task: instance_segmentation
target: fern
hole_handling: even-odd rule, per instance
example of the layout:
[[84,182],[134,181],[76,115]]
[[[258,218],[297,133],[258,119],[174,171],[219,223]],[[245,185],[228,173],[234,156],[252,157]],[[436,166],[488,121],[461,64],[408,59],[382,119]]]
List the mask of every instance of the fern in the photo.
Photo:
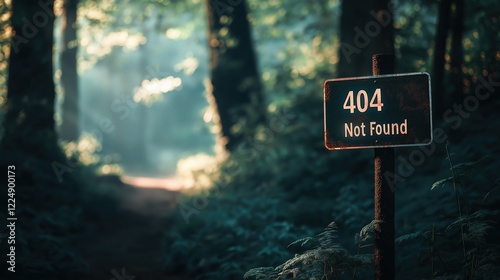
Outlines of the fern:
[[355,235],[355,243],[358,244],[359,244],[373,237],[374,231],[374,227],[380,223],[384,222],[380,220],[372,220],[372,221],[361,229],[360,232]]
[[494,161],[494,157],[491,156],[491,155],[487,155],[482,157],[476,161],[471,162],[467,162],[454,165],[454,169],[457,174],[464,175],[468,174],[472,172],[476,172],[477,170],[482,168],[490,164]]
[[[267,267],[254,268],[245,273],[244,279],[272,279],[276,280],[287,279],[336,279],[350,272],[355,276],[354,272],[357,268],[372,264],[372,255],[362,255],[358,254],[353,256],[345,249],[337,243],[337,231],[338,227],[335,222],[332,222],[322,231],[317,236],[303,238],[293,242],[287,247],[298,248],[310,248],[288,260],[274,269]],[[368,232],[377,223],[374,221],[363,228],[361,232]],[[367,236],[367,233],[363,233],[363,236]]]
[[316,248],[319,244],[318,240],[313,237],[307,237],[294,241],[286,247],[291,248],[305,249],[307,250],[311,249]]
[[[486,190],[485,186],[490,188],[482,199],[483,203],[490,198],[498,186],[499,179],[493,180],[486,178],[483,171],[494,159],[490,156],[485,156],[476,161],[454,164],[446,144],[446,151],[448,155],[452,176],[435,182],[432,186],[432,190],[449,184],[453,184],[453,190],[458,209],[458,217],[446,227],[440,231],[433,228],[432,238],[429,231],[421,231],[403,236],[397,239],[396,243],[408,242],[421,238],[431,243],[432,261],[438,244],[435,238],[436,235],[444,234],[448,235],[444,239],[440,239],[439,247],[449,250],[456,247],[456,242],[461,243],[463,252],[463,260],[457,259],[455,254],[448,252],[447,258],[443,260],[439,254],[438,256],[446,271],[446,275],[432,279],[456,279],[462,277],[461,279],[497,279],[500,271],[500,245],[493,243],[489,235],[494,232],[498,231],[498,218],[500,210],[478,209],[471,214],[468,210],[473,208],[471,200],[466,200],[464,188],[466,187],[470,194],[481,200],[481,196],[477,194],[480,189]],[[445,263],[460,269],[452,273]],[[433,277],[436,273],[434,269],[434,262],[432,262],[432,273]],[[493,182],[494,186],[491,190],[489,182]],[[485,207],[486,205],[476,204],[476,207]],[[458,234],[461,238],[453,238]],[[485,179],[490,180],[485,183]],[[464,206],[465,211],[461,211]]]
[[406,243],[418,239],[422,239],[426,240],[430,238],[430,231],[418,231],[418,232],[407,234],[396,238],[395,243],[399,245],[400,244]]
[[454,178],[452,177],[447,177],[449,178],[442,179],[432,184],[431,190],[433,190],[437,188],[442,187],[450,183],[452,183],[454,182]]
[[258,268],[255,268],[248,271],[244,274],[244,279],[252,278],[258,280],[263,280],[277,277],[279,275],[278,274],[273,267],[262,267]]

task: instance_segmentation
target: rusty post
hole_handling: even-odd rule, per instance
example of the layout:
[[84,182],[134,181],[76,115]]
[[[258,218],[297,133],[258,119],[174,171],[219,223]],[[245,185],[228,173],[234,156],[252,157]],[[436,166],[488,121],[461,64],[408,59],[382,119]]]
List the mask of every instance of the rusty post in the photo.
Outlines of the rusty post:
[[[394,188],[389,181],[385,179],[384,174],[394,173],[395,164],[394,163],[394,148],[374,148],[374,207],[375,217],[373,219],[383,221],[375,225],[374,243],[375,280],[395,280],[395,251],[394,240],[395,236],[394,221],[395,203]],[[372,75],[394,74],[394,54],[375,54],[372,58]]]

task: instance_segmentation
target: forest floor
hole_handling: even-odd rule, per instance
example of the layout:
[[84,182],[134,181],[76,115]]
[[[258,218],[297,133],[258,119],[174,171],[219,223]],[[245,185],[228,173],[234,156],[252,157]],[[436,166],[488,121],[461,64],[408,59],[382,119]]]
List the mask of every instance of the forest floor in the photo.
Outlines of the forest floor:
[[116,184],[118,200],[117,208],[110,211],[104,211],[94,225],[92,230],[85,234],[79,245],[90,266],[89,279],[134,280],[145,280],[168,279],[176,280],[187,279],[182,276],[167,276],[164,271],[165,249],[163,245],[165,234],[171,226],[168,221],[168,217],[175,208],[180,192],[158,188],[139,188],[124,184]]

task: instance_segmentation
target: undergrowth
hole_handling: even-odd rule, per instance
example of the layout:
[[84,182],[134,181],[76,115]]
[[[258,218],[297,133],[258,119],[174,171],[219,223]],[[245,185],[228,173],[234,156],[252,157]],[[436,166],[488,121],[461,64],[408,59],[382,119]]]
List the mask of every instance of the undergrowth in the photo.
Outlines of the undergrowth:
[[[367,279],[373,277],[372,269],[368,264],[368,255],[373,254],[372,245],[362,230],[355,239],[363,244],[352,242],[354,233],[363,227],[363,222],[373,218],[373,193],[369,165],[370,154],[360,153],[351,160],[341,153],[324,155],[318,147],[298,147],[305,151],[295,153],[278,143],[284,138],[293,143],[305,135],[295,136],[294,127],[301,127],[296,120],[281,134],[275,134],[275,140],[259,147],[251,161],[246,160],[244,155],[236,153],[213,169],[218,171],[204,176],[210,178],[214,187],[186,195],[181,202],[165,240],[167,271],[187,273],[194,279],[240,279],[245,272],[248,279]],[[496,159],[493,154],[471,162],[457,163],[451,162],[450,177],[439,181],[431,174],[424,174],[424,185],[413,185],[411,194],[422,200],[417,202],[407,192],[398,192],[400,200],[407,200],[404,211],[396,210],[396,232],[399,237],[396,241],[396,272],[399,279],[495,279],[499,266],[499,241],[494,233],[498,231],[500,194]],[[334,218],[342,231],[332,226],[323,231],[337,237],[329,243],[322,243],[320,235],[312,236]],[[343,172],[332,176],[332,170],[358,170],[357,176],[347,177],[349,173]],[[425,213],[410,220],[407,214],[412,213]],[[450,153],[447,158],[452,159],[459,156]],[[433,197],[435,202],[426,202],[427,197]],[[431,184],[430,177],[437,183]],[[296,254],[292,258],[290,250]]]
[[[11,245],[15,245],[15,274],[11,272],[5,276],[6,268],[1,272],[1,279],[8,279],[14,275],[19,279],[80,279],[86,275],[89,267],[85,257],[80,253],[77,244],[82,235],[94,229],[92,223],[101,216],[102,211],[113,209],[115,200],[98,188],[97,177],[94,168],[85,165],[79,160],[68,160],[59,146],[52,146],[35,137],[32,141],[38,141],[37,145],[44,147],[42,152],[32,152],[19,149],[14,151],[1,149],[0,165],[4,167],[9,166],[15,166],[15,210],[14,214],[17,218],[15,232],[15,243],[9,243],[5,240],[1,240],[2,251],[7,252]],[[2,254],[2,263],[6,263],[6,254]],[[74,152],[71,157],[76,158],[80,152]],[[10,233],[2,231],[3,237],[7,237]]]
[[451,176],[437,181],[432,185],[431,190],[448,187],[450,188],[449,195],[454,197],[456,204],[456,213],[455,218],[444,221],[435,221],[433,227],[403,235],[396,240],[396,245],[413,246],[419,244],[416,256],[418,260],[418,276],[427,279],[497,279],[500,274],[500,241],[496,233],[500,230],[500,211],[498,207],[500,200],[500,195],[496,191],[499,187],[500,180],[493,175],[492,167],[496,161],[493,156],[485,156],[475,161],[455,164],[453,160],[453,154],[449,153],[447,144],[447,159],[450,165]]
[[[56,279],[55,275],[80,275],[84,273],[87,264],[75,246],[75,239],[84,228],[81,220],[84,214],[80,196],[82,189],[80,183],[72,176],[67,176],[60,182],[51,167],[54,160],[64,162],[64,156],[58,148],[45,145],[45,151],[35,153],[25,152],[21,150],[11,151],[2,149],[1,167],[15,166],[15,209],[14,214],[17,218],[15,232],[15,244],[15,262],[16,276],[34,277],[38,279]],[[6,250],[7,246],[2,241],[2,247]],[[7,256],[2,253],[3,259]]]
[[[288,246],[299,250],[300,254],[295,254],[295,256],[275,268],[271,267],[263,267],[251,269],[245,273],[244,279],[266,280],[296,279],[310,280],[313,279],[355,279],[360,269],[365,269],[372,266],[373,262],[373,258],[372,254],[360,254],[358,249],[357,254],[353,255],[336,242],[338,238],[337,231],[338,227],[335,222],[331,222],[322,232],[315,236],[303,238],[295,241]],[[361,230],[356,239],[361,249],[361,243],[369,239],[372,235],[374,223],[370,223]],[[367,276],[363,275],[360,279]]]

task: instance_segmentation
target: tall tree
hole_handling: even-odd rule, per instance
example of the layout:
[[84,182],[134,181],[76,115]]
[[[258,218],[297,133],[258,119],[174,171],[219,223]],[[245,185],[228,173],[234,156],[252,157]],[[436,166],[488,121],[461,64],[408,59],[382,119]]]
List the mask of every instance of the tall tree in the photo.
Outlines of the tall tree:
[[341,44],[339,50],[339,62],[337,68],[337,73],[339,77],[346,77],[371,75],[371,63],[372,55],[378,53],[394,53],[394,39],[393,12],[390,0],[368,1],[370,0],[354,1],[343,0],[341,6],[340,33]]
[[452,0],[441,0],[439,6],[439,12],[436,30],[434,50],[433,69],[433,90],[432,101],[434,109],[434,120],[442,120],[444,109],[444,104],[446,96],[445,94],[444,83],[446,44],[448,36],[450,21],[450,17]]
[[463,60],[463,45],[462,43],[464,27],[464,0],[454,0],[454,11],[452,23],[453,23],[452,31],[451,50],[451,79],[454,89],[452,98],[454,102],[458,103],[462,101],[463,95],[463,72],[462,68]]
[[367,49],[373,47],[371,44],[372,38],[368,37],[364,30],[365,25],[371,18],[370,11],[373,11],[374,7],[373,1],[366,0],[356,1],[343,0],[341,4],[340,35],[341,44],[339,50],[339,62],[337,68],[337,73],[338,77],[346,77],[371,75],[371,60],[372,52]]
[[[238,144],[242,142],[245,136],[244,130],[251,133],[256,130],[257,125],[265,120],[265,104],[251,36],[251,31],[247,15],[247,6],[245,0],[206,0],[208,17],[208,40],[210,52],[211,87],[210,92],[212,101],[217,109],[219,117],[217,122],[220,126],[220,136],[227,151],[234,151]],[[237,124],[242,124],[238,131]]]
[[[374,42],[373,53],[387,53],[394,54],[394,27],[393,23],[394,19],[394,13],[391,0],[376,0],[375,3],[375,12],[370,12],[370,14],[375,21],[380,25],[380,33],[373,38]],[[376,28],[374,23],[370,23],[365,26],[365,31],[369,36],[369,32],[376,32],[377,28]]]
[[4,120],[4,135],[1,142],[1,146],[4,150],[15,154],[18,159],[27,154],[39,157],[52,159],[58,156],[57,136],[54,126],[54,102],[55,94],[53,76],[52,54],[53,44],[53,24],[54,20],[53,5],[53,0],[36,1],[26,0],[12,1],[12,13],[11,22],[14,36],[11,41],[11,48],[9,60],[9,68],[8,87],[6,107],[7,111]]
[[78,90],[77,57],[78,48],[77,35],[77,14],[78,0],[64,0],[63,6],[62,23],[62,39],[61,62],[61,82],[64,93],[64,99],[62,107],[62,123],[60,129],[60,135],[61,139],[69,141],[76,141],[79,137],[79,121]]
[[[82,267],[82,258],[72,243],[75,237],[73,228],[78,232],[81,228],[76,221],[81,221],[82,215],[74,214],[81,209],[81,183],[76,180],[76,176],[65,174],[71,173],[76,165],[67,161],[58,144],[58,139],[55,127],[54,111],[55,93],[53,75],[53,54],[54,0],[17,0],[11,2],[12,13],[11,18],[12,34],[9,61],[9,75],[7,85],[6,115],[3,121],[4,134],[0,144],[0,163],[2,169],[11,171],[10,175],[15,174],[15,195],[19,202],[15,210],[15,215],[23,221],[16,226],[16,237],[23,242],[24,248],[16,256],[17,267],[23,267],[20,275],[53,275],[58,272],[67,275]],[[62,221],[57,224],[51,221]]]

